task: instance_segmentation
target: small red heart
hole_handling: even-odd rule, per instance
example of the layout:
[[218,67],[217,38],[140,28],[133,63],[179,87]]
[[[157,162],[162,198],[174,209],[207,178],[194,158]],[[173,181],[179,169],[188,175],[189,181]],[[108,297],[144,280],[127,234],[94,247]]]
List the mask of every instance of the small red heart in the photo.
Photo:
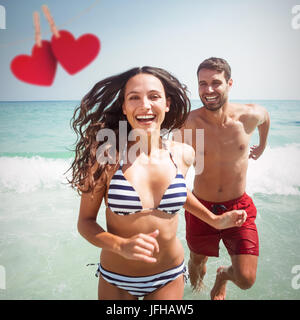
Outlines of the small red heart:
[[56,71],[57,65],[57,61],[52,51],[51,44],[49,41],[43,40],[41,47],[34,45],[31,56],[27,55],[19,55],[14,58],[11,63],[10,67],[13,74],[20,80],[31,84],[45,86],[49,86],[53,83]]
[[69,32],[64,30],[59,30],[59,37],[53,36],[51,40],[53,52],[57,59],[61,64],[64,69],[70,74],[74,74],[78,72],[84,68],[94,60],[98,54],[100,50],[100,41],[97,37],[92,34],[85,34],[81,36],[76,40],[73,35]]

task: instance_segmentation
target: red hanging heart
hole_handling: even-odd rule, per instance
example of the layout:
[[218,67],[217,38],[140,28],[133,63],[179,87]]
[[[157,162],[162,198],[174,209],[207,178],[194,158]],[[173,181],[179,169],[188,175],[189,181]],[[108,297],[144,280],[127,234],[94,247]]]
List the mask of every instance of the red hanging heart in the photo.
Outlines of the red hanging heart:
[[53,83],[56,71],[57,65],[57,61],[52,51],[51,44],[49,41],[43,40],[41,47],[34,45],[31,56],[27,55],[19,55],[14,58],[11,63],[10,67],[13,74],[20,80],[31,84],[45,86],[49,86]]
[[92,34],[85,34],[80,37],[76,40],[73,35],[69,32],[64,30],[59,30],[59,37],[53,36],[51,40],[53,52],[57,59],[61,64],[64,69],[70,74],[74,74],[78,72],[84,68],[94,60],[98,54],[101,46],[100,41],[97,37]]

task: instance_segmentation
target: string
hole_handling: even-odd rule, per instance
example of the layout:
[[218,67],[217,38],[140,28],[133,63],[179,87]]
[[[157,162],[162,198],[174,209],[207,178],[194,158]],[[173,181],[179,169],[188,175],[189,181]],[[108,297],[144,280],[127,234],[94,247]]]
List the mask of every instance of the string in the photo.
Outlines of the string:
[[49,8],[45,5],[44,6],[43,4],[42,9],[46,18],[47,19],[50,26],[51,31],[57,39],[60,36],[54,21],[53,17],[51,16]]
[[33,18],[35,31],[35,42],[38,47],[41,47],[41,39],[40,22],[39,14],[36,10],[33,14]]
[[[94,8],[101,0],[95,0],[90,6],[83,10],[78,13],[80,14],[75,15],[69,19],[64,23],[63,24],[58,26],[58,30],[59,29],[63,28],[71,24],[76,21],[84,15],[86,14]],[[32,36],[25,37],[19,40],[13,41],[5,44],[1,44],[0,42],[0,48],[3,48],[15,46],[31,41],[32,41]],[[48,36],[52,34],[52,32],[51,31],[42,32],[46,35],[44,36]]]

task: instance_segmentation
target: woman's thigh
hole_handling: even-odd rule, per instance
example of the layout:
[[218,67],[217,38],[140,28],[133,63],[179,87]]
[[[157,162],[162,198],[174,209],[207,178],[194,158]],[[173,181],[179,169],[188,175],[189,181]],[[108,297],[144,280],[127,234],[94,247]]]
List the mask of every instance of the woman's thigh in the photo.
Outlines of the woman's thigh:
[[137,300],[137,298],[128,293],[126,290],[121,289],[114,285],[109,283],[105,280],[103,278],[100,274],[99,276],[98,291],[98,299],[101,300]]
[[144,300],[182,300],[183,298],[185,281],[184,280],[184,276],[182,275],[180,276],[174,280],[168,283],[162,287],[149,294],[145,296]]

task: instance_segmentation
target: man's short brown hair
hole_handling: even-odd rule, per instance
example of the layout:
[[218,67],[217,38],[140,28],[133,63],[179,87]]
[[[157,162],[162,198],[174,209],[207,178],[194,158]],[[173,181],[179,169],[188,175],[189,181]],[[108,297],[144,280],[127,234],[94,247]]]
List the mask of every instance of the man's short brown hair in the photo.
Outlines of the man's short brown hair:
[[211,57],[211,58],[204,60],[199,66],[197,70],[197,77],[198,75],[198,74],[201,69],[205,69],[214,70],[220,72],[224,71],[224,75],[227,82],[231,77],[231,68],[226,60],[221,58]]

